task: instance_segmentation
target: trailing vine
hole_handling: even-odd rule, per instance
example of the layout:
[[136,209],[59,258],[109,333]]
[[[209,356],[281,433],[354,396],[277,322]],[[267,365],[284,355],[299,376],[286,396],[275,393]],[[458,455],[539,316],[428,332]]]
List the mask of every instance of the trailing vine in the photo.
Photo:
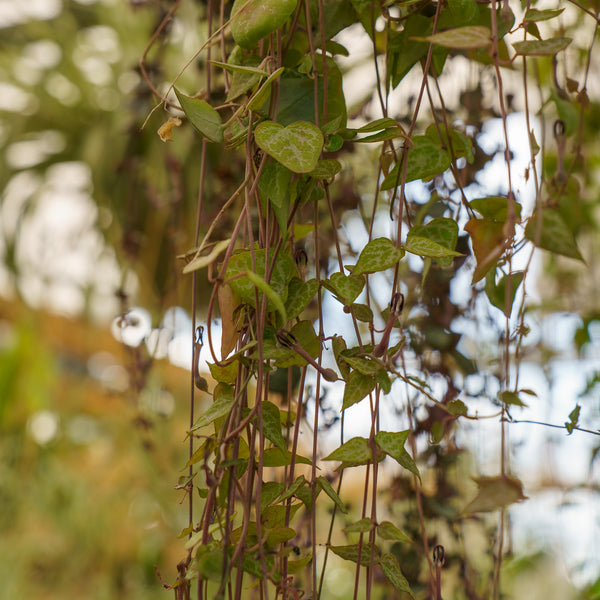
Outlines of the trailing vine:
[[[500,597],[509,505],[525,499],[524,487],[511,468],[508,433],[516,413],[535,392],[519,385],[532,259],[539,249],[583,263],[577,239],[586,233],[581,187],[587,177],[582,158],[586,134],[587,86],[597,19],[595,10],[572,4],[570,27],[582,26],[588,38],[574,41],[564,33],[563,10],[465,0],[392,2],[314,0],[207,1],[207,40],[192,61],[201,62],[206,76],[187,91],[175,80],[160,104],[172,113],[159,132],[165,142],[177,137],[180,127],[194,126],[200,136],[198,211],[194,248],[185,253],[183,272],[193,277],[194,353],[190,397],[189,458],[181,487],[187,494],[189,514],[185,552],[174,587],[176,598],[214,598],[324,598],[328,566],[339,559],[353,563],[352,597],[441,598],[444,585],[448,597]],[[457,425],[487,418],[497,420],[501,441],[496,475],[478,477],[476,495],[466,504],[452,474],[462,461]],[[359,30],[372,45],[367,98],[348,106],[342,82],[354,71],[341,67]],[[515,85],[521,72],[529,163],[524,177],[514,172],[509,123]],[[492,537],[483,567],[464,548],[466,517],[491,512],[499,514],[498,523],[480,520]],[[494,348],[479,346],[455,324],[476,313],[484,301],[499,332]],[[494,155],[484,152],[481,134],[488,116],[502,125],[498,153],[505,160],[500,183],[480,182]],[[215,155],[244,169],[213,190]],[[492,400],[485,405],[465,389],[466,378],[479,373],[485,382],[480,393]],[[202,225],[206,203],[213,205],[225,187],[228,193],[208,227]],[[209,285],[206,319],[197,322],[198,292]],[[567,432],[593,430],[580,426],[577,406],[564,425]],[[198,369],[200,353],[209,350],[210,383]],[[445,87],[462,77],[459,102],[451,101]],[[542,150],[557,159],[553,174],[538,160]],[[360,435],[348,435],[350,415],[362,419]],[[454,286],[470,286],[467,301],[452,299]],[[158,29],[157,36],[181,7],[176,1]],[[543,100],[533,108],[530,87],[535,87]],[[214,336],[215,318],[220,318],[221,347]],[[144,53],[141,71],[151,80],[144,65],[157,35]],[[332,431],[339,433],[339,443],[331,447]],[[485,77],[494,83],[491,91],[483,89]],[[449,564],[456,574],[443,582]],[[555,124],[547,137],[544,119]]]

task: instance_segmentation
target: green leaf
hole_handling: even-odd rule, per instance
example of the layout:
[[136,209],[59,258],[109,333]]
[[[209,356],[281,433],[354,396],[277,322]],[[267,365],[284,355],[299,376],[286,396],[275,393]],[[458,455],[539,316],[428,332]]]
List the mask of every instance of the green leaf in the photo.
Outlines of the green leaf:
[[281,298],[265,280],[259,275],[251,271],[247,271],[246,276],[257,288],[265,294],[279,312],[282,318],[283,325],[287,324],[288,319],[284,304]]
[[388,455],[396,460],[402,466],[420,478],[420,473],[414,461],[404,447],[404,445],[411,431],[407,430],[400,432],[393,432],[379,431],[375,436],[375,440],[379,448]]
[[540,222],[540,214],[536,211],[529,220],[526,227],[525,234],[526,238],[531,241],[539,247],[548,251],[583,261],[583,259],[578,249],[572,232],[568,227],[560,213],[555,209],[545,208],[541,215],[541,225]]
[[[424,225],[417,225],[411,228],[408,234],[406,247],[407,251],[426,257],[435,258],[439,265],[444,268],[449,268],[452,264],[452,257],[461,253],[451,254],[444,254],[444,250],[454,252],[458,238],[458,225],[455,220],[448,218],[436,218]],[[415,239],[420,237],[429,240],[430,243],[425,243],[421,240]],[[431,241],[439,247],[432,246]],[[433,253],[438,253],[435,257]],[[423,252],[429,252],[427,255]]]
[[282,433],[280,412],[278,407],[270,401],[262,401],[262,416],[263,432],[264,436],[283,452],[287,451],[286,443]]
[[244,48],[251,48],[260,40],[284,24],[294,11],[298,0],[235,0],[231,13],[231,31],[234,39],[238,45]]
[[[361,545],[357,544],[342,546],[329,546],[330,550],[343,559],[358,563],[360,558],[360,564],[363,566],[371,566],[371,557],[372,545],[368,543],[365,543]],[[379,549],[375,546],[374,551],[374,565],[379,562],[380,553]]]
[[536,56],[549,56],[554,55],[563,50],[571,43],[572,39],[567,37],[558,37],[544,40],[530,40],[512,43],[517,55]]
[[373,528],[373,521],[369,518],[365,517],[356,522],[344,527],[344,532],[348,534],[349,533],[363,533],[369,531]]
[[485,47],[491,44],[491,31],[487,27],[476,25],[455,28],[424,37],[414,39],[418,41],[427,41],[443,47],[454,49],[472,49]]
[[[508,219],[509,206],[509,202],[508,198],[500,196],[488,197],[475,199],[469,202],[470,206],[484,217],[491,220],[504,223]],[[521,215],[521,206],[518,202],[513,202],[516,221],[520,221]]]
[[[292,453],[286,450],[285,452],[276,447],[272,447],[265,450],[263,454],[263,462],[264,466],[271,467],[289,466],[291,463]],[[301,464],[312,465],[312,462],[309,458],[296,454],[295,459],[296,464]]]
[[408,582],[402,573],[399,565],[395,556],[390,553],[386,553],[381,557],[380,564],[382,571],[390,582],[398,591],[405,592],[413,598],[415,598],[414,594],[412,591]]
[[473,284],[482,279],[495,263],[504,251],[505,239],[504,224],[499,222],[484,218],[484,219],[471,218],[463,227],[470,237],[477,264],[472,280]]
[[365,357],[346,356],[342,352],[342,357],[352,368],[366,376],[372,376],[383,368],[380,363],[369,358]]
[[239,365],[239,361],[235,360],[231,360],[231,362],[223,363],[219,364],[207,363],[212,377],[218,382],[234,385],[236,380]]
[[292,320],[299,316],[317,294],[318,288],[318,281],[315,279],[311,279],[305,282],[298,278],[293,278],[290,282],[288,290],[288,297],[285,306],[288,315],[288,319]]
[[343,167],[339,161],[332,159],[325,159],[323,160],[319,160],[316,167],[308,174],[312,178],[320,180],[328,180],[334,178],[336,174],[340,172]]
[[319,476],[316,481],[317,485],[330,497],[337,506],[342,513],[348,513],[342,501],[337,493],[326,478],[322,476]]
[[521,481],[516,478],[506,475],[505,476],[474,478],[479,488],[477,495],[465,508],[463,514],[472,514],[480,512],[487,512],[503,508],[513,503],[526,499],[523,493],[522,485]]
[[[524,272],[518,271],[503,276],[498,283],[495,283],[495,275],[494,271],[490,271],[486,277],[485,292],[492,305],[499,309],[508,317],[510,317],[517,290],[524,278]],[[506,295],[509,284],[510,282],[510,293],[507,299]]]
[[526,22],[536,22],[548,20],[553,18],[561,14],[564,10],[564,8],[558,9],[551,9],[541,10],[530,8],[526,12],[523,21]]
[[332,274],[328,280],[323,280],[322,285],[334,294],[344,305],[351,305],[361,293],[365,284],[365,279],[361,276],[352,275],[348,276],[339,272]]
[[[233,254],[228,264],[225,274],[226,280],[239,275],[245,275],[228,282],[230,287],[241,302],[255,306],[255,287],[253,283],[246,275],[248,271],[252,271],[252,255],[250,250],[244,250]],[[287,254],[280,252],[277,256],[268,284],[284,303],[287,299],[288,284],[297,272],[294,260]],[[254,251],[256,272],[263,280],[265,277],[266,249],[258,249]]]
[[404,250],[397,248],[389,238],[378,238],[369,242],[363,249],[358,259],[357,263],[352,269],[352,275],[354,276],[381,271],[396,265],[404,257]]
[[365,304],[353,303],[351,307],[353,315],[355,316],[358,321],[369,323],[373,321],[373,313],[370,307]]
[[528,407],[519,397],[517,393],[505,390],[499,393],[498,397],[500,401],[507,405],[513,405],[523,407]]
[[307,121],[298,121],[285,127],[272,121],[264,121],[255,128],[255,141],[259,147],[293,172],[300,173],[309,173],[316,167],[324,142],[323,136],[319,128]]
[[458,256],[461,256],[461,253],[452,250],[428,238],[412,234],[408,236],[405,246],[406,251],[423,257],[438,258]]
[[223,574],[223,566],[225,555],[222,550],[215,550],[207,552],[201,552],[197,558],[196,563],[196,568],[203,578],[215,582],[220,582]]
[[[417,136],[412,139],[413,143],[413,147],[408,152],[408,162],[406,170],[406,182],[422,179],[429,179],[446,171],[451,165],[451,158],[449,153],[434,142],[428,136]],[[401,184],[403,168],[402,161],[398,161],[385,178],[381,186],[380,190],[389,190]]]
[[307,483],[305,477],[301,474],[288,489],[283,493],[279,499],[279,502],[283,502],[297,493],[299,489],[303,487]]
[[190,97],[185,95],[175,88],[176,95],[186,116],[197,131],[202,135],[211,141],[219,143],[224,141],[222,121],[218,112],[211,106],[206,101]]
[[192,432],[208,425],[217,419],[228,415],[235,402],[233,387],[220,382],[215,389],[213,394],[215,399],[213,403],[202,416],[201,415],[190,430]]
[[290,559],[287,564],[287,570],[288,574],[295,574],[302,571],[312,560],[312,554],[308,554],[308,555],[301,559],[292,561]]
[[412,542],[411,538],[404,532],[389,521],[384,521],[377,526],[377,532],[378,536],[385,540],[389,540],[401,542]]
[[345,386],[343,400],[342,411],[359,402],[370,393],[374,390],[376,384],[374,378],[371,376],[364,375],[358,371],[353,371],[350,376]]
[[279,545],[283,544],[296,537],[297,534],[295,530],[289,527],[278,527],[273,529],[268,533],[266,541],[266,548],[274,548]]
[[281,482],[268,481],[263,483],[261,487],[261,510],[263,510],[278,498],[285,488],[285,484]]
[[467,415],[467,406],[461,400],[457,399],[458,400],[453,400],[448,403],[448,409],[449,413],[453,415],[458,417]]
[[[376,382],[380,387],[383,393],[386,395],[391,391],[391,383],[387,370],[381,369],[375,374],[374,378]],[[388,356],[392,356],[396,353],[392,351],[392,353]]]
[[284,67],[281,67],[270,74],[266,80],[256,91],[249,100],[246,106],[246,111],[258,111],[265,103],[271,92],[271,88],[273,81],[281,76],[284,71]]
[[400,82],[420,59],[427,55],[429,44],[424,42],[414,41],[431,33],[432,29],[432,21],[419,13],[416,13],[407,18],[404,22],[404,28],[400,33],[390,32],[390,39],[388,46],[391,56],[390,70],[392,74],[392,87],[394,88],[398,86]]
[[[263,201],[269,200],[274,206],[281,207],[289,203],[289,186],[292,175],[292,172],[278,162],[271,162],[265,166],[260,177],[258,187],[260,196]],[[285,227],[281,230],[285,231],[288,227]]]
[[218,242],[213,245],[211,250],[208,255],[194,257],[189,263],[185,265],[182,272],[186,274],[205,267],[213,263],[220,254],[229,246],[231,239],[227,239]]
[[576,404],[575,408],[569,413],[569,421],[564,423],[569,435],[570,435],[574,429],[578,424],[580,413],[580,405]]
[[354,437],[335,450],[322,460],[329,460],[340,461],[349,465],[363,465],[372,462],[373,458],[372,451],[366,439],[361,437]]
[[[286,514],[288,507],[281,505],[273,505],[265,508],[261,515],[261,520],[264,526],[268,529],[273,529],[283,527],[286,521]],[[290,521],[301,506],[301,503],[289,505],[289,517]]]

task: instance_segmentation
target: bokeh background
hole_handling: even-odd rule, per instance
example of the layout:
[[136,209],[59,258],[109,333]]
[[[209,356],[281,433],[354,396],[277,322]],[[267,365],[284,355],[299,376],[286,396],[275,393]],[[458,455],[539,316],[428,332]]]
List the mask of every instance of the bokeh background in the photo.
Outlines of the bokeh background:
[[[0,599],[125,598],[164,598],[174,593],[161,588],[156,569],[172,583],[185,541],[177,537],[188,523],[183,491],[176,488],[187,458],[186,437],[192,340],[189,306],[190,290],[176,256],[193,247],[198,179],[198,142],[190,128],[179,130],[177,144],[163,145],[155,132],[166,117],[161,110],[151,113],[156,101],[140,74],[139,61],[153,33],[173,3],[159,0],[4,0],[0,2],[0,579]],[[509,575],[535,594],[548,585],[558,594],[534,597],[600,598],[597,439],[521,426],[515,433],[516,444],[524,450],[517,461],[531,501],[516,509],[518,556],[509,566]],[[575,403],[580,401],[589,429],[599,428],[600,321],[597,266],[591,261],[586,272],[556,264],[538,274],[534,296],[541,310],[530,321],[534,331],[530,369],[524,371],[524,386],[544,390],[547,402],[528,417],[562,424]],[[185,2],[150,52],[146,66],[154,81],[171,81],[206,39],[204,2]],[[210,224],[243,166],[220,160],[219,150],[211,148],[208,183],[212,193],[200,226]],[[497,459],[497,432],[480,426],[463,438],[480,470]],[[465,326],[464,335],[495,346],[484,315],[476,330]],[[585,238],[585,256],[598,256],[598,229]],[[181,75],[182,88],[198,86],[194,65]],[[342,590],[346,571],[333,569],[331,592]],[[207,300],[208,287],[200,284],[199,305]],[[357,51],[356,70],[361,66],[359,37],[355,37]],[[350,233],[356,216],[349,215],[344,225]],[[589,152],[591,167],[597,164],[597,153]],[[473,395],[481,382],[471,381]]]

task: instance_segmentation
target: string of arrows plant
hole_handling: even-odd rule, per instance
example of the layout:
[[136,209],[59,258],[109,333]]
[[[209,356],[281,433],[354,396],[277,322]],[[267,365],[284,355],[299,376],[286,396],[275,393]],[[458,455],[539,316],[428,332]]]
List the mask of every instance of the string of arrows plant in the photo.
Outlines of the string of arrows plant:
[[[519,365],[526,334],[527,278],[536,248],[584,262],[576,240],[586,232],[583,149],[586,139],[587,89],[597,17],[596,7],[572,2],[567,11],[471,0],[383,2],[360,0],[208,0],[206,41],[195,57],[206,68],[195,90],[183,90],[175,80],[165,105],[179,109],[159,130],[164,141],[175,137],[184,117],[200,136],[198,214],[195,248],[185,254],[184,272],[194,278],[194,316],[201,276],[212,286],[205,323],[196,323],[189,431],[190,457],[181,483],[189,502],[186,554],[173,587],[176,598],[283,598],[324,598],[329,564],[342,559],[354,569],[351,597],[441,598],[442,587],[448,597],[499,597],[508,505],[526,498],[521,482],[511,474],[507,427],[531,391],[519,386]],[[460,455],[455,437],[459,424],[487,417],[496,419],[502,441],[497,475],[477,478],[478,493],[465,508],[450,474]],[[470,317],[483,297],[503,319],[494,373],[475,351],[468,357],[452,327],[459,317]],[[504,81],[518,91],[527,126],[530,160],[526,176],[534,189],[532,206],[525,207],[525,184],[516,185],[507,130],[511,104]],[[342,60],[354,51],[341,32],[365,32],[373,48],[365,100],[348,107],[344,94]],[[486,573],[477,573],[468,552],[461,549],[463,517],[488,512],[498,516]],[[211,203],[214,156],[244,165],[211,226],[200,228],[206,204]],[[487,184],[483,196],[477,180],[492,157],[481,149],[479,135],[487,119],[501,122],[502,182]],[[478,372],[493,380],[495,410],[484,414],[462,388],[466,377]],[[363,436],[347,436],[350,408],[361,403],[370,419]],[[453,301],[450,286],[464,285],[464,272],[470,273],[471,302]],[[343,224],[350,214],[364,222],[364,242],[359,245]],[[451,104],[444,89],[461,72],[461,104]],[[211,384],[197,371],[201,348],[209,348]],[[340,439],[333,451],[326,436],[338,410]],[[444,564],[460,565],[458,578],[444,580]],[[580,426],[578,407],[566,423],[569,433]],[[220,348],[213,339],[214,318],[222,320]],[[556,122],[552,134],[537,140],[546,120]],[[581,27],[577,45],[560,30]],[[544,151],[555,162],[554,173],[538,160]],[[427,198],[420,198],[407,183],[420,181]],[[485,78],[493,80],[493,92],[484,98]],[[359,476],[362,496],[348,491]],[[543,99],[533,107],[530,99],[533,88]],[[177,1],[162,26],[176,15]],[[224,219],[232,228],[222,236]],[[426,473],[436,481],[425,486]]]

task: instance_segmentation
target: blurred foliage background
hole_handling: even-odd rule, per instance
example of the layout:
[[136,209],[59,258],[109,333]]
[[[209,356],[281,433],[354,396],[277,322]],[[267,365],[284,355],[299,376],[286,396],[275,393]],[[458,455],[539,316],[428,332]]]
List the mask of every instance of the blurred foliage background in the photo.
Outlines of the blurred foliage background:
[[[189,126],[177,132],[177,144],[161,145],[155,133],[166,117],[157,110],[140,129],[156,102],[137,68],[141,55],[172,3],[165,0],[50,0],[24,3],[10,0],[0,5],[0,187],[3,196],[0,211],[0,533],[0,598],[162,598],[173,594],[161,588],[155,565],[166,581],[173,581],[184,543],[176,537],[188,522],[181,489],[175,490],[180,469],[185,464],[189,372],[174,347],[191,348],[191,325],[175,306],[186,305],[191,292],[175,256],[192,248],[196,217],[199,141]],[[575,350],[597,356],[597,278],[554,262],[545,273],[548,306],[558,312],[584,306],[573,330]],[[206,38],[204,2],[185,2],[153,47],[146,64],[154,81],[171,81]],[[506,567],[521,591],[533,589],[531,597],[554,597],[539,583],[551,584],[565,597],[600,598],[599,583],[579,592],[561,575],[550,575],[554,565],[537,546],[530,555],[517,557]],[[222,161],[216,144],[209,156],[208,195],[200,229],[211,223],[244,166]],[[155,326],[154,349],[118,343],[119,316],[135,307],[141,339]],[[594,104],[585,136],[592,174],[598,157],[595,123],[599,113]],[[195,90],[201,58],[180,78],[182,89]],[[556,347],[540,344],[540,363],[557,352]],[[596,413],[598,379],[588,382]],[[592,257],[598,245],[596,229],[587,240]],[[199,282],[200,305],[207,299],[208,287]],[[357,180],[362,169],[360,156],[356,165]],[[597,190],[597,183],[588,180],[588,189]],[[356,207],[355,196],[346,208]],[[548,170],[555,168],[549,155]]]

